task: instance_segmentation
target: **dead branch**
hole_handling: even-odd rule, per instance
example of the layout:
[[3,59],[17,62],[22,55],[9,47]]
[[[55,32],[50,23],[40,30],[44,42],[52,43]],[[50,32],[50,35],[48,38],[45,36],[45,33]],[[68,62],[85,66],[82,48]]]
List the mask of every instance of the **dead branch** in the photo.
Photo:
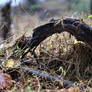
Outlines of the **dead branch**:
[[33,52],[39,44],[44,40],[50,36],[51,36],[56,33],[58,33],[67,32],[76,37],[77,40],[82,41],[87,44],[91,49],[92,47],[92,27],[91,27],[85,23],[80,20],[76,19],[68,18],[64,19],[62,21],[58,20],[54,20],[54,19],[50,21],[52,22],[45,24],[38,27],[33,30],[33,34],[32,37],[29,37],[24,40],[25,41],[19,42],[19,47],[23,47],[21,48],[24,49],[24,50],[28,48],[29,48],[27,52],[23,53],[22,59],[23,57],[24,59],[24,56],[34,48]]
[[32,40],[30,46],[30,48],[32,48],[39,45],[40,43],[48,37],[56,33],[67,32],[76,37],[77,40],[82,41],[86,43],[91,47],[92,47],[92,27],[91,27],[83,22],[80,21],[80,20],[69,18],[67,18],[62,21],[64,22],[58,22],[60,23],[54,22],[48,23],[44,25],[38,27],[33,30],[34,32],[33,33]]
[[25,73],[27,73],[32,76],[32,74],[34,74],[42,78],[44,78],[48,80],[53,82],[54,81],[55,82],[56,81],[64,85],[62,86],[64,87],[69,87],[73,85],[73,82],[67,80],[61,79],[61,78],[50,75],[47,73],[43,73],[45,72],[33,70],[29,68],[22,67],[22,68]]

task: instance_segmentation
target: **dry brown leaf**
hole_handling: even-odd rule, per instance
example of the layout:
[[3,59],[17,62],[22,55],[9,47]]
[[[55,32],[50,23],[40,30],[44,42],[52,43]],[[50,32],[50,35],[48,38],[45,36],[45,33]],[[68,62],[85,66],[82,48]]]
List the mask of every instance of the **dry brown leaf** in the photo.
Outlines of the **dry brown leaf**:
[[12,80],[10,76],[11,75],[9,75],[5,73],[0,72],[0,90],[6,89],[10,89],[12,85]]

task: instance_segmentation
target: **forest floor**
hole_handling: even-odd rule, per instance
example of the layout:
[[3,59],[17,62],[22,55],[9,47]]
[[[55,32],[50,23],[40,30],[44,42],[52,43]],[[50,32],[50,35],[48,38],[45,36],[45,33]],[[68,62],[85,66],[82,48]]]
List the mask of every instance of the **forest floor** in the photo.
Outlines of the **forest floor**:
[[[3,78],[1,79],[6,80],[6,78],[8,82],[4,81],[3,84],[0,84],[0,89],[4,89],[5,90],[9,89],[10,90],[4,92],[8,92],[54,92],[92,92],[92,50],[84,43],[76,40],[75,37],[71,36],[70,34],[65,32],[61,34],[55,34],[52,36],[51,36],[44,41],[37,47],[36,52],[38,56],[39,62],[40,60],[39,65],[36,61],[33,56],[29,53],[25,56],[24,61],[26,62],[21,62],[20,58],[21,56],[21,52],[20,48],[16,45],[15,44],[18,39],[22,39],[24,36],[25,35],[27,37],[31,36],[33,32],[32,30],[37,27],[43,24],[48,23],[49,19],[45,20],[40,20],[38,15],[36,14],[33,16],[26,12],[26,14],[21,16],[22,15],[17,15],[13,17],[12,34],[13,35],[12,39],[10,43],[4,43],[5,45],[5,47],[1,49],[0,50],[0,60],[1,62],[0,69],[3,74],[0,73],[0,78]],[[33,73],[29,74],[28,72],[25,72],[25,69],[33,70],[34,71],[39,72],[39,74],[37,74]],[[91,26],[92,25],[92,21],[89,19],[84,19],[85,22]],[[13,51],[16,47],[17,49],[17,54],[14,56],[10,58],[8,57],[13,54],[14,54]],[[42,77],[42,75],[47,75],[50,77],[51,76],[56,78],[51,80],[50,79]],[[65,83],[62,81],[66,81],[67,83],[63,84]],[[5,75],[6,74],[8,74],[8,77]],[[40,75],[42,72],[44,74]],[[3,75],[4,73],[4,76],[1,75]],[[59,80],[60,79],[61,79],[63,80]]]

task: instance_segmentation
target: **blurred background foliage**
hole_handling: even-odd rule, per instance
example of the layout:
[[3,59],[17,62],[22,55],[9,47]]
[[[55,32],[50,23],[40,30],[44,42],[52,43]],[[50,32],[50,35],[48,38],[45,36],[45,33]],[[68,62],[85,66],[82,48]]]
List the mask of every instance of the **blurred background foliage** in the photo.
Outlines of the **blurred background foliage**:
[[[16,7],[21,8],[21,10],[25,9],[26,10],[33,13],[33,12],[37,11],[36,12],[38,11],[39,14],[40,12],[43,13],[44,11],[44,9],[47,14],[48,12],[48,11],[52,13],[52,15],[56,14],[60,16],[67,16],[68,13],[72,13],[70,14],[77,12],[75,13],[80,13],[84,12],[85,14],[92,13],[92,0],[0,0],[0,6],[5,5],[3,4],[9,1],[11,1],[11,5],[14,7]],[[47,11],[46,11],[45,9],[47,9]],[[15,12],[15,8],[14,9]]]
[[68,8],[70,8],[73,12],[77,12],[81,13],[82,12],[86,12],[84,13],[90,12],[90,7],[91,3],[90,5],[91,0],[67,0],[68,2]]
[[34,0],[32,1],[36,1],[32,4],[31,2],[32,0],[30,0],[30,4],[28,8],[27,9],[32,11],[41,9],[44,8],[42,9],[47,9],[53,12],[57,13],[61,16],[67,16],[68,13],[71,13],[71,15],[74,13],[80,14],[79,13],[81,14],[82,13],[89,15],[87,14],[92,13],[92,7],[91,9],[92,5],[92,0]]

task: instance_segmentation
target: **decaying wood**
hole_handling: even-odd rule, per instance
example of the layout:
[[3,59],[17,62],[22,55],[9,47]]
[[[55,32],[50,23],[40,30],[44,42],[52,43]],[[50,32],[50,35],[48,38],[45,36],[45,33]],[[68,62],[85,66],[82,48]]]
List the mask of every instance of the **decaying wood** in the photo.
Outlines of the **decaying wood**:
[[76,37],[77,40],[82,41],[90,45],[91,48],[92,46],[92,27],[91,27],[83,22],[79,20],[75,19],[67,18],[62,21],[64,22],[58,22],[60,23],[55,22],[49,23],[46,24],[36,28],[37,29],[32,30],[34,31],[33,34],[31,43],[33,44],[30,44],[30,48],[34,48],[32,47],[37,46],[44,40],[48,37],[56,33],[67,32],[71,34]]
[[63,87],[68,87],[73,86],[74,83],[70,81],[62,79],[61,78],[50,75],[47,73],[43,73],[45,72],[33,70],[29,68],[22,67],[23,71],[26,73],[27,73],[32,76],[32,74],[34,74],[42,78],[44,78],[50,81],[55,82],[56,81],[62,84]]
[[24,58],[25,55],[33,49],[33,52],[39,44],[48,37],[51,36],[56,33],[60,33],[59,34],[63,32],[67,32],[76,37],[77,40],[82,41],[87,44],[91,49],[92,47],[92,27],[91,27],[85,23],[81,20],[69,18],[65,18],[67,19],[63,19],[62,21],[58,19],[59,20],[54,20],[54,19],[50,21],[50,23],[45,24],[38,27],[33,30],[33,34],[32,37],[29,37],[24,40],[25,41],[19,42],[19,47],[20,47],[25,50],[25,49],[29,48],[27,52],[23,53],[22,59],[23,58]]

